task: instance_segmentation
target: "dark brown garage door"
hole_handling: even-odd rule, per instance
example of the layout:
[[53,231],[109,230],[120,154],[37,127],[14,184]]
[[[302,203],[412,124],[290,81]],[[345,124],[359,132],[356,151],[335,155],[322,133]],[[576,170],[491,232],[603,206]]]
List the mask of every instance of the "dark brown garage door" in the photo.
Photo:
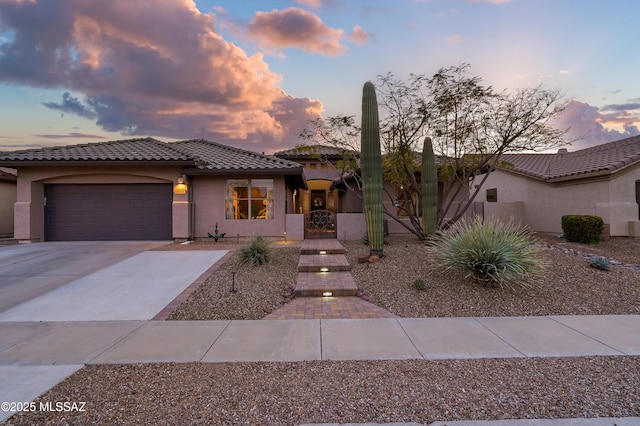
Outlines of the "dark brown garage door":
[[109,184],[63,185],[45,185],[46,206],[45,211],[45,237],[47,241],[110,240],[169,240],[172,236],[172,184]]

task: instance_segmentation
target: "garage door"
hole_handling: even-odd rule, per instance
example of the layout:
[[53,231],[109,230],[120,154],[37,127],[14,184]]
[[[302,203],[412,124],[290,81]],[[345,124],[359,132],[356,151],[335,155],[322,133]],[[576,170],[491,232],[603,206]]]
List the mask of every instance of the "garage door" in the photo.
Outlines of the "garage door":
[[46,202],[45,213],[45,237],[47,241],[110,240],[168,240],[172,238],[172,184],[112,184],[88,185],[45,185]]

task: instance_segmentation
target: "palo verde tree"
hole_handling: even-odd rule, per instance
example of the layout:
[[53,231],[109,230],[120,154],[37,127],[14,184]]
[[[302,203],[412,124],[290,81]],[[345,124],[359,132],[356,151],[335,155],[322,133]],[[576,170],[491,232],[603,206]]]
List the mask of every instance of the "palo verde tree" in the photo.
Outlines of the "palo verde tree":
[[[482,187],[483,183],[496,166],[502,164],[501,158],[504,153],[546,150],[565,144],[564,136],[567,131],[552,127],[549,122],[562,108],[560,91],[538,87],[498,92],[489,86],[484,86],[480,77],[468,75],[469,64],[440,69],[431,77],[413,74],[403,81],[390,74],[379,76],[376,86],[381,110],[380,134],[383,153],[384,178],[397,185],[398,192],[385,194],[409,220],[401,220],[396,213],[385,207],[385,214],[420,238],[426,236],[420,216],[422,196],[421,184],[416,176],[421,169],[420,151],[425,137],[431,137],[437,164],[440,189],[437,212],[437,228],[446,228],[463,216]],[[354,148],[345,151],[351,160],[344,162],[352,167],[344,176],[358,176],[357,142],[359,131],[352,116],[335,116],[324,122],[316,121],[302,134],[305,146],[312,147],[315,143]],[[479,183],[476,176],[484,176]],[[347,188],[355,189],[353,184]]]

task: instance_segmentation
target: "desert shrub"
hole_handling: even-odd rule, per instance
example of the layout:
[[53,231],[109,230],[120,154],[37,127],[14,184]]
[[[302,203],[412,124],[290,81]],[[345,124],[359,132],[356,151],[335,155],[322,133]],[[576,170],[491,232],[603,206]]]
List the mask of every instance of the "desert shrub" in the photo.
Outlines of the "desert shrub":
[[416,279],[413,283],[414,287],[419,290],[425,290],[426,288],[426,284],[424,280],[420,279]]
[[611,264],[610,260],[605,257],[594,257],[589,260],[589,265],[594,268],[602,270],[607,271],[611,268]]
[[561,217],[561,225],[564,233],[564,237],[567,241],[591,244],[597,244],[600,242],[604,228],[604,223],[602,218],[598,216],[582,215],[565,215]]
[[260,265],[268,262],[270,254],[270,248],[268,244],[261,236],[257,236],[248,244],[240,248],[239,253],[240,259],[243,264],[253,264]]
[[491,286],[508,286],[512,283],[527,284],[544,272],[544,266],[531,232],[526,229],[511,222],[505,223],[495,220],[483,221],[480,217],[470,221],[461,220],[445,231],[436,234],[431,243],[431,249],[439,260],[441,265],[447,268],[464,271],[483,284]]

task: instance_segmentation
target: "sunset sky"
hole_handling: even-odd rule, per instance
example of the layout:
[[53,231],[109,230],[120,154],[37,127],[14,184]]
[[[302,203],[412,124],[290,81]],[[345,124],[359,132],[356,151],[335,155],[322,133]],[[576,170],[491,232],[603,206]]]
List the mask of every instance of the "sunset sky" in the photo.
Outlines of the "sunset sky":
[[164,140],[202,138],[266,153],[294,146],[310,118],[359,114],[363,83],[389,71],[404,79],[409,73],[431,75],[439,69],[469,63],[471,73],[498,90],[542,85],[563,90],[568,106],[559,122],[584,138],[568,148],[572,150],[640,134],[640,26],[640,1],[634,0],[247,0],[48,0],[0,0],[0,151],[151,136]]

